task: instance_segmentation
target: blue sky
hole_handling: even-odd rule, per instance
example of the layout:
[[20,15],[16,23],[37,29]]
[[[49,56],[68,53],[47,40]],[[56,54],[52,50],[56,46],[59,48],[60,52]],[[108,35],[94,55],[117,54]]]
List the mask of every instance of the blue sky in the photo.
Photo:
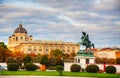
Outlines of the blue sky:
[[33,36],[35,38],[33,39],[46,40],[60,40],[70,42],[79,42],[82,34],[81,31],[84,31],[89,34],[90,38],[90,40],[96,45],[94,46],[98,48],[101,47],[111,47],[116,46],[120,47],[120,4],[119,6],[120,0],[0,0],[0,41],[4,41],[6,43],[9,36],[13,34],[14,31],[18,26],[20,22],[21,21],[24,27],[28,32],[28,34]]

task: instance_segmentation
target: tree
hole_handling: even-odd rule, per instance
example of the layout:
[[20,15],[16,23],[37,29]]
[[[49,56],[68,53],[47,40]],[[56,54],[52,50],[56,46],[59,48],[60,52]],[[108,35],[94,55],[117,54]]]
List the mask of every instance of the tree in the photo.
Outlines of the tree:
[[22,60],[25,56],[26,55],[22,52],[19,52],[17,51],[15,52],[11,55],[15,58],[22,58]]
[[12,63],[16,63],[20,66],[22,66],[22,62],[23,62],[21,58],[15,58],[9,57],[7,60],[6,64],[7,62],[7,64]]
[[43,55],[41,58],[40,63],[41,64],[48,66],[48,59],[47,55]]
[[57,57],[55,58],[60,57],[62,58],[64,54],[63,53],[63,52],[58,49],[54,50],[53,49],[50,53],[51,58],[52,57]]
[[116,63],[119,64],[120,64],[120,58],[116,58]]
[[5,48],[0,46],[0,62],[5,62],[6,61],[8,57],[10,57],[12,54],[9,50]]
[[56,59],[52,57],[50,57],[49,60],[49,66],[56,66]]
[[24,65],[28,63],[32,63],[32,58],[28,55],[23,59]]
[[75,52],[71,52],[69,58],[73,60],[76,55],[76,53]]
[[7,49],[7,46],[3,43],[5,42],[0,42],[0,46],[6,49]]

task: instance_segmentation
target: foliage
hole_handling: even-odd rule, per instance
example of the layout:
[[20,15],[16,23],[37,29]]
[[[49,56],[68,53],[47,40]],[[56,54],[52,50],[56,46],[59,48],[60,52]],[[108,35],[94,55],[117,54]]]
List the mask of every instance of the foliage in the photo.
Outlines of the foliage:
[[15,51],[12,55],[14,59],[15,58],[19,58],[23,59],[25,56],[24,52]]
[[51,66],[50,65],[49,70],[56,70],[56,67],[55,66]]
[[15,63],[15,60],[11,57],[9,57],[6,62],[7,64],[10,63]]
[[120,58],[116,58],[116,63],[119,64],[120,64]]
[[116,72],[116,68],[113,66],[107,66],[106,69],[106,73],[115,73]]
[[69,56],[69,59],[75,59],[73,58],[77,55],[76,54],[75,52],[71,52]]
[[25,69],[28,71],[35,71],[37,68],[38,67],[34,64],[32,63],[28,63],[25,65]]
[[12,54],[8,49],[4,49],[6,48],[0,46],[0,62],[4,62],[8,59],[7,58],[12,56]]
[[10,71],[17,71],[19,67],[20,66],[16,63],[8,63],[7,65],[7,69]]
[[80,72],[81,68],[81,66],[76,64],[73,64],[70,68],[71,72]]
[[32,63],[32,58],[28,55],[23,59],[24,65],[28,63]]
[[57,67],[56,65],[56,71],[63,71],[64,70],[63,66],[58,65]]
[[22,59],[20,58],[14,58],[10,57],[7,59],[7,63],[16,63],[20,66],[22,66]]
[[60,76],[64,75],[63,74],[63,70],[64,70],[63,66],[58,65],[57,67],[56,65],[56,71],[58,71]]
[[7,49],[7,46],[3,43],[5,42],[0,42],[0,47],[2,47],[6,49]]
[[60,58],[62,57],[58,57],[57,59],[56,57],[56,65],[59,65],[64,66],[64,63],[62,59]]
[[97,73],[99,71],[99,67],[96,65],[90,64],[92,65],[88,65],[86,68],[86,72],[95,73]]
[[49,61],[49,66],[56,66],[56,59],[54,57],[50,57],[48,61]]
[[58,56],[62,57],[63,56],[63,52],[58,49],[54,50],[53,49],[50,53],[50,56],[55,57],[60,57]]
[[34,63],[39,63],[41,58],[41,55],[39,54],[37,55],[30,55]]
[[115,62],[116,64],[115,59],[111,58],[97,58],[95,59],[96,63],[102,63],[111,64],[115,64]]
[[40,63],[41,64],[48,66],[48,59],[47,55],[43,55],[41,58]]

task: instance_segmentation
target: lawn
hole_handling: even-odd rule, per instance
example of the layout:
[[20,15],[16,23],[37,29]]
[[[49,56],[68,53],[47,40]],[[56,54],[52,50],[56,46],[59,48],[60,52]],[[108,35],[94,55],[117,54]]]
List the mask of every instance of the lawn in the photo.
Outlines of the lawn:
[[[1,74],[2,76],[7,75],[5,76],[11,75],[15,75],[24,76],[22,75],[26,76],[24,75],[31,76],[29,75],[38,76],[59,76],[59,73],[55,71],[43,71],[45,72],[39,71],[2,71]],[[113,74],[99,73],[93,73],[79,72],[63,72],[63,76],[71,76],[84,77],[91,77],[104,78],[120,78],[120,74]]]

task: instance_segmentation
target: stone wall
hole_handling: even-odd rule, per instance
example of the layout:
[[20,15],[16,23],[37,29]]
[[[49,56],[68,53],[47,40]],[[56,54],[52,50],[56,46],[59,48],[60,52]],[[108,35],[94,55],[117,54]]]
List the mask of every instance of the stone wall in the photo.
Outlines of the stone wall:
[[[72,64],[77,64],[81,66],[81,68],[86,69],[84,68],[88,65],[87,64],[83,64],[85,65],[78,63],[64,63],[64,71],[70,71],[70,68]],[[116,67],[118,73],[119,71],[120,73],[120,64],[106,64],[106,66],[107,66],[111,65]],[[104,64],[96,64],[99,68],[100,70],[104,70]]]

